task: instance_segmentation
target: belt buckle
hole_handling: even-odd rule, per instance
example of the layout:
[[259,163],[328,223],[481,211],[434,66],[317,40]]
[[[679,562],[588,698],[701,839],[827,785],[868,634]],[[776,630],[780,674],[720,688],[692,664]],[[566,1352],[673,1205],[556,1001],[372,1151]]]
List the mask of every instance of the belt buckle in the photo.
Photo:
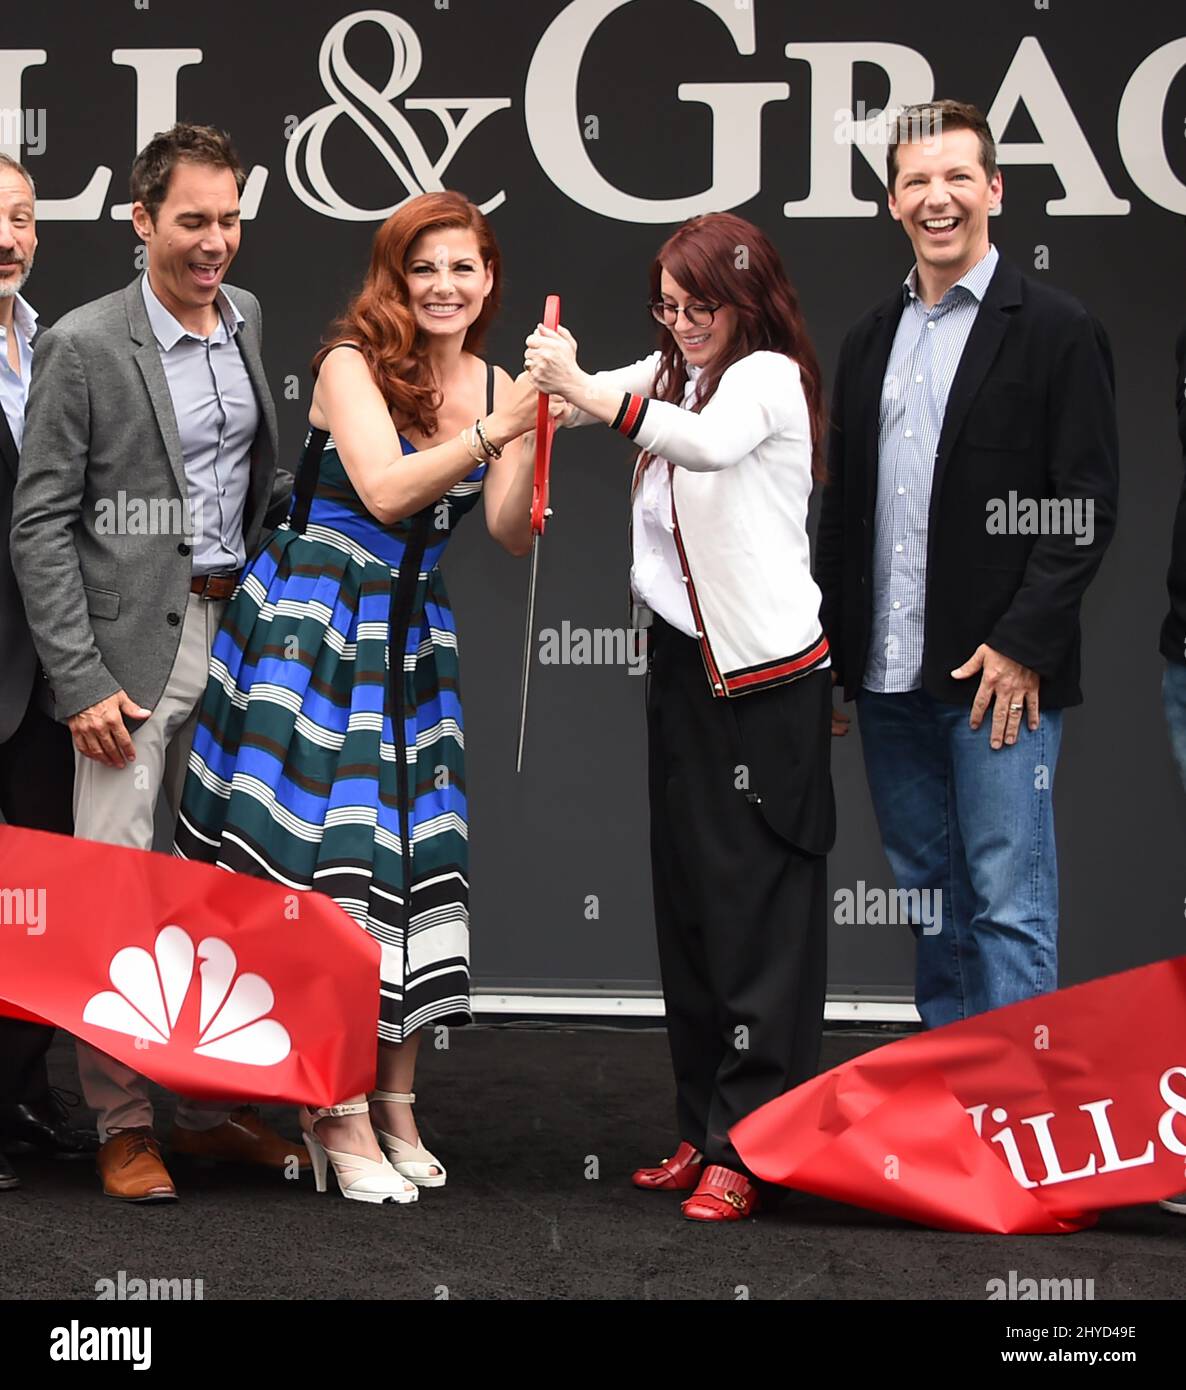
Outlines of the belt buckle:
[[236,573],[210,573],[202,577],[202,587],[197,596],[204,601],[221,601],[215,599],[215,595],[211,591],[212,582],[230,580],[232,589],[238,577]]

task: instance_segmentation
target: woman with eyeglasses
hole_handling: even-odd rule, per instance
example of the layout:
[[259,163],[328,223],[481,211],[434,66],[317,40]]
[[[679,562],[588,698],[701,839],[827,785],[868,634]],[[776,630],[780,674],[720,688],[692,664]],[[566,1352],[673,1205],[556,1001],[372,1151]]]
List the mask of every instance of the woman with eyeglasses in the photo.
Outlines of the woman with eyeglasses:
[[564,399],[552,408],[566,426],[602,422],[640,447],[633,478],[631,583],[639,626],[650,626],[647,707],[652,872],[659,955],[677,1097],[678,1147],[656,1167],[635,1171],[633,1184],[646,1190],[691,1192],[681,1205],[685,1218],[703,1221],[733,1221],[753,1214],[759,1191],[729,1139],[729,1130],[752,1110],[816,1074],[826,981],[827,853],[835,836],[830,763],[830,682],[828,646],[819,621],[820,594],[810,572],[807,514],[813,480],[822,477],[823,395],[819,367],[794,290],[769,239],[755,226],[732,214],[713,213],[687,221],[662,247],[651,269],[651,313],[663,325],[658,349],[630,366],[589,375],[579,367],[573,335],[540,327],[527,340],[525,364],[536,386]]

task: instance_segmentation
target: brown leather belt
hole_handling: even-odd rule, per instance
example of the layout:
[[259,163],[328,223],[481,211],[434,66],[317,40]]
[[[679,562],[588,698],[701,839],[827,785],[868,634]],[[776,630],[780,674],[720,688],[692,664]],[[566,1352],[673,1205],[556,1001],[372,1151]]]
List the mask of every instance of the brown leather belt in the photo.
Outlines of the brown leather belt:
[[190,592],[208,600],[224,600],[229,599],[240,579],[240,572],[237,571],[225,574],[213,574],[195,577],[191,581]]

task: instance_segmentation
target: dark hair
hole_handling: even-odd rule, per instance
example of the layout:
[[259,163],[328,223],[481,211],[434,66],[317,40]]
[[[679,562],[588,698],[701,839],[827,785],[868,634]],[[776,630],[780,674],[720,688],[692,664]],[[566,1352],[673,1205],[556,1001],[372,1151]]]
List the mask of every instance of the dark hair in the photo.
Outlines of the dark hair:
[[976,106],[948,99],[939,99],[903,108],[890,123],[887,135],[887,180],[889,192],[893,193],[898,171],[897,149],[900,144],[916,143],[939,137],[946,131],[965,129],[972,130],[978,136],[980,161],[989,181],[997,174],[997,155],[995,141],[985,117]]
[[370,266],[361,289],[330,329],[330,334],[313,359],[312,368],[315,377],[327,353],[344,342],[359,344],[374,380],[400,429],[412,426],[426,437],[436,433],[442,397],[432,378],[426,339],[410,311],[405,265],[411,246],[426,231],[455,228],[473,231],[484,266],[493,270],[493,284],[480,312],[467,331],[463,348],[473,353],[481,352],[487,330],[500,305],[501,255],[487,219],[477,207],[458,191],[441,191],[416,196],[394,212],[374,234]]
[[246,176],[227,133],[210,126],[179,122],[167,131],[157,133],[136,157],[130,175],[131,201],[143,204],[155,224],[158,211],[167,197],[171,177],[177,164],[184,162],[232,170],[239,194],[243,192]]
[[[737,310],[738,326],[734,337],[701,373],[690,409],[700,411],[713,396],[723,373],[734,363],[759,349],[782,353],[797,363],[808,409],[814,479],[824,480],[823,448],[825,409],[819,362],[804,321],[797,293],[787,276],[776,248],[759,228],[733,213],[708,213],[686,221],[662,246],[650,271],[651,301],[660,299],[662,273],[665,268],[687,293],[707,303],[727,305]],[[682,402],[687,378],[686,365],[672,332],[662,328],[660,338],[661,360],[656,377],[656,398],[670,402]]]
[[20,175],[28,185],[35,200],[36,192],[34,181],[27,168],[16,159],[6,154],[0,153],[0,169],[8,168]]

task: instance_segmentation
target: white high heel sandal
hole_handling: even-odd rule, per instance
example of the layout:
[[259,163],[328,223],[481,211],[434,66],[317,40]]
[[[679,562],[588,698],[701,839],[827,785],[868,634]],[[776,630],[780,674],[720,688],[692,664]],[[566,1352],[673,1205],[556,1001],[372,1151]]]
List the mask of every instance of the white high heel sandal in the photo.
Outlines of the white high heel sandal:
[[[413,1145],[376,1127],[375,1132],[393,1169],[419,1187],[434,1188],[445,1186],[447,1175],[444,1165],[421,1144]],[[414,1093],[400,1093],[378,1090],[370,1093],[369,1100],[414,1104],[416,1098]],[[431,1171],[433,1167],[439,1170],[435,1175]]]
[[300,1107],[302,1137],[311,1159],[317,1192],[327,1191],[327,1165],[332,1164],[342,1195],[347,1199],[375,1204],[390,1203],[406,1204],[418,1200],[418,1188],[394,1170],[386,1158],[377,1161],[366,1157],[328,1149],[315,1135],[316,1122],[323,1118],[369,1113],[369,1106],[364,1101],[311,1110],[307,1107]]

